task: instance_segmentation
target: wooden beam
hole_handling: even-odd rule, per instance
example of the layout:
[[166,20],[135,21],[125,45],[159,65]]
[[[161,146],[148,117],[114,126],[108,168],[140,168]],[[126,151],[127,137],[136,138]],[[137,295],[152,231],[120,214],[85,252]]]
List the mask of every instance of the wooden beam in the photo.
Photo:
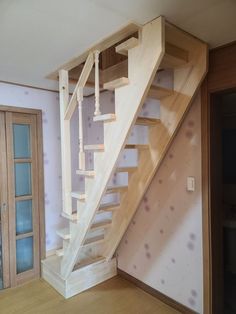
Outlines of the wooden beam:
[[139,25],[133,23],[129,23],[129,24],[117,31],[117,32],[110,35],[101,41],[101,40],[96,44],[91,47],[83,53],[67,62],[61,66],[55,71],[51,73],[46,77],[49,79],[56,79],[59,71],[62,69],[68,70],[68,71],[76,67],[85,61],[88,55],[91,51],[99,50],[101,52],[115,44],[123,39],[136,32],[140,29]]

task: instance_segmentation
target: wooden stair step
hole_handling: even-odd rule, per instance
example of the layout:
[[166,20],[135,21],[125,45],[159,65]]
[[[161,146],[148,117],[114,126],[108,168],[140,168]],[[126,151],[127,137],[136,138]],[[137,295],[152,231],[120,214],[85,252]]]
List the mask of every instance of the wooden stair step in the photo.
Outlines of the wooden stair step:
[[159,100],[165,97],[169,96],[173,94],[173,90],[166,88],[158,86],[152,85],[149,90],[147,97],[150,98]]
[[165,54],[163,58],[161,63],[160,68],[174,68],[176,67],[186,65],[184,64],[188,63],[189,57],[189,52],[168,42],[166,42],[165,45]]
[[62,239],[67,240],[71,239],[71,235],[69,229],[70,228],[64,228],[56,231],[57,235],[61,237]]
[[98,212],[112,211],[117,209],[118,207],[119,209],[120,204],[118,203],[108,202],[110,203],[101,204],[99,208],[99,211]]
[[119,192],[126,191],[128,188],[128,186],[116,185],[118,186],[112,186],[108,187],[106,192],[109,193],[115,192]]
[[128,54],[128,50],[133,48],[137,46],[139,44],[139,40],[137,38],[133,37],[129,38],[129,39],[125,41],[120,44],[115,48],[116,52],[117,53],[127,56]]
[[162,121],[160,119],[156,118],[142,117],[138,117],[135,123],[137,125],[153,126],[158,124]]
[[91,145],[86,145],[84,146],[84,150],[89,151],[89,150],[98,151],[104,151],[104,144],[97,144],[93,145],[93,144]]
[[103,242],[105,240],[104,235],[99,235],[101,236],[90,237],[92,238],[87,238],[82,246],[83,247],[88,247],[86,246],[97,244]]
[[132,172],[133,172],[137,170],[138,167],[136,166],[132,166],[134,167],[118,167],[115,172],[129,172],[127,173]]
[[107,122],[115,121],[116,119],[116,115],[113,113],[108,113],[110,114],[106,114],[95,116],[93,119],[94,122],[100,121]]
[[126,144],[125,147],[125,149],[147,149],[149,148],[149,144]]
[[76,191],[72,192],[71,191],[71,195],[74,199],[75,198],[79,200],[85,200],[86,196],[87,195],[79,192],[74,192]]
[[64,254],[64,249],[63,248],[61,249],[56,250],[56,254],[58,257],[62,257]]
[[122,77],[111,81],[104,84],[103,87],[106,90],[113,90],[129,84],[129,79],[126,77]]
[[108,219],[101,222],[98,222],[91,225],[90,230],[90,231],[94,231],[95,230],[109,228],[111,226],[112,222],[112,220]]
[[95,175],[95,171],[89,170],[76,170],[76,174],[90,177],[94,177]]
[[74,270],[76,270],[86,267],[97,264],[101,263],[106,261],[106,258],[102,256],[100,256],[93,258],[89,258],[83,261],[82,261],[75,265]]
[[77,212],[73,212],[72,214],[68,214],[64,212],[62,212],[61,215],[62,217],[67,219],[71,221],[76,221],[78,219],[77,216]]

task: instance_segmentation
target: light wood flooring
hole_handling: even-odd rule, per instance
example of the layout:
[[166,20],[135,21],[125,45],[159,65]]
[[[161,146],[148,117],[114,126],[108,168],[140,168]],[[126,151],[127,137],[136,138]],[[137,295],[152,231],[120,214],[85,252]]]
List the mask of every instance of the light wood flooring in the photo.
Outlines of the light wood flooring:
[[129,314],[180,314],[180,312],[172,309],[155,298],[135,286],[131,283],[117,276],[105,282],[70,299],[66,300],[61,296],[43,280],[36,280],[19,287],[5,290],[0,292],[0,314],[35,314],[42,313],[49,314],[53,313],[58,314]]

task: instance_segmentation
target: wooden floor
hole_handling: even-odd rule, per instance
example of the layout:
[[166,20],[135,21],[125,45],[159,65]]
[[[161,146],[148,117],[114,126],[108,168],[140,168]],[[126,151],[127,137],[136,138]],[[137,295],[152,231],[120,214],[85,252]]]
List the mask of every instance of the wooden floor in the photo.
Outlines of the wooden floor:
[[36,280],[17,288],[5,290],[0,292],[0,313],[3,314],[32,314],[43,313],[47,314],[51,313],[60,314],[122,314],[156,314],[179,314],[180,312],[172,309],[158,300],[127,281],[119,277],[115,277],[81,294],[67,300],[62,297],[43,280]]

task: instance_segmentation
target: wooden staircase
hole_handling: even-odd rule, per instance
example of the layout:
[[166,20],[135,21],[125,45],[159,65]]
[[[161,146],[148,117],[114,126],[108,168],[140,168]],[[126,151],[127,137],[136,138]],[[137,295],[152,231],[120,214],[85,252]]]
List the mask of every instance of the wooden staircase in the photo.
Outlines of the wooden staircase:
[[[150,183],[174,137],[206,72],[207,66],[207,48],[206,44],[166,22],[162,16],[142,27],[131,25],[132,33],[128,27],[95,46],[86,54],[75,59],[69,65],[65,65],[59,70],[61,115],[62,149],[63,209],[62,216],[68,220],[68,227],[57,231],[63,242],[63,247],[54,255],[42,261],[42,276],[46,280],[66,298],[70,297],[116,275],[116,260],[114,253]],[[71,188],[70,139],[70,119],[78,104],[80,114],[83,97],[83,88],[89,79],[95,63],[95,112],[94,123],[103,121],[104,129],[104,143],[93,145],[84,145],[82,134],[82,119],[80,115],[80,141],[79,168],[76,173],[85,177],[85,192],[72,192]],[[115,113],[101,114],[99,104],[99,91],[98,50],[102,51],[117,43],[115,52],[129,58],[121,62],[119,76],[109,81],[104,80],[103,90],[115,90]],[[138,116],[144,102],[147,97],[157,99],[160,103],[160,117],[156,118]],[[149,142],[144,144],[129,144],[128,140],[131,130],[136,125],[147,126],[149,131]],[[173,89],[169,89],[152,84],[158,70],[173,69]],[[68,89],[68,72],[73,67],[77,66],[85,62],[73,94],[69,102]],[[133,166],[119,166],[119,156],[124,149],[131,151],[138,151],[138,164]],[[110,178],[115,173],[128,173],[128,185],[110,185]],[[85,155],[86,151],[92,151],[94,156],[94,170],[86,169],[85,162]],[[104,198],[114,194],[118,196],[117,201],[111,201],[103,202]],[[77,200],[77,209],[72,211],[72,198]],[[128,71],[124,70],[124,63],[127,64]],[[102,77],[109,72],[105,70]]]

